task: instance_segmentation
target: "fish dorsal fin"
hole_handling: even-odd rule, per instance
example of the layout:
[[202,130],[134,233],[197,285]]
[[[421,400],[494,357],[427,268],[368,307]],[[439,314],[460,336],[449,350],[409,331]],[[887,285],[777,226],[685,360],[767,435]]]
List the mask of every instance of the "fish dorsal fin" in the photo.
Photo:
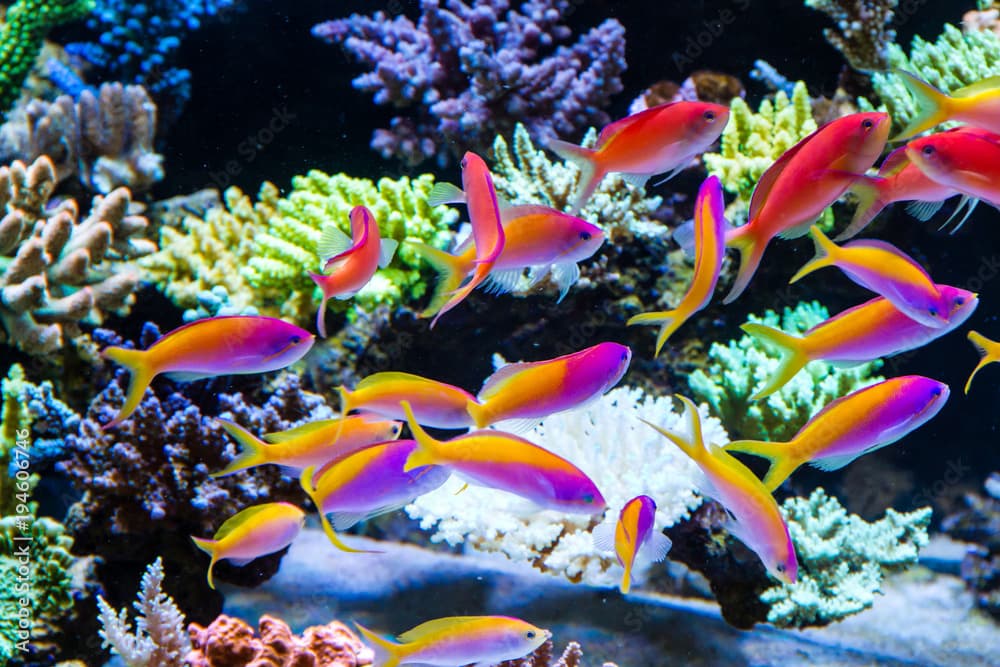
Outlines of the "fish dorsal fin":
[[432,188],[428,196],[427,201],[428,205],[432,207],[449,204],[461,204],[466,202],[466,195],[459,186],[446,182],[437,182]]
[[349,251],[352,247],[352,242],[351,238],[334,224],[331,223],[324,226],[320,239],[317,245],[317,254],[320,258],[323,265],[330,260]]
[[489,400],[499,394],[503,389],[505,384],[513,377],[524,371],[544,363],[549,363],[550,360],[539,362],[519,362],[506,364],[498,369],[490,376],[485,380],[477,397],[481,401]]
[[909,214],[922,222],[925,222],[934,216],[943,206],[945,200],[937,201],[929,201],[915,200],[910,202],[906,205],[906,209]]
[[535,204],[523,204],[501,208],[501,217],[502,221],[505,226],[515,220],[530,216],[557,216],[570,218],[571,216],[551,207]]
[[399,245],[399,244],[396,240],[388,238],[381,239],[379,263],[378,261],[378,266],[383,269],[389,266],[396,251]]
[[264,434],[263,439],[267,442],[273,444],[287,442],[308,434],[337,425],[341,421],[338,417],[333,419],[321,420],[309,422],[293,428],[283,431]]
[[396,371],[386,371],[367,376],[356,385],[355,390],[366,389],[388,382],[398,381],[417,382],[435,384],[437,382],[414,374]]
[[905,145],[891,152],[885,159],[879,169],[878,176],[883,177],[889,177],[899,173],[904,168],[911,163],[906,153],[906,147]]
[[846,249],[855,248],[865,248],[879,250],[891,254],[900,259],[910,264],[919,270],[929,283],[933,284],[933,281],[925,269],[912,258],[891,243],[885,241],[874,239],[864,239],[850,242],[841,247]]
[[663,111],[666,107],[673,106],[676,102],[669,102],[664,104],[658,105],[630,115],[604,126],[600,132],[594,146],[594,150],[598,150],[604,146],[616,136],[629,127],[637,124],[644,123]]
[[218,541],[223,539],[237,529],[253,519],[253,518],[269,509],[270,504],[263,504],[249,507],[239,512],[225,521],[220,527],[214,535],[214,539]]
[[981,93],[986,92],[994,91],[1000,88],[1000,76],[993,76],[981,80],[951,92],[952,97],[967,97]]
[[418,642],[434,635],[477,620],[482,617],[462,616],[448,617],[431,620],[421,624],[404,633],[396,637],[398,641],[404,643]]
[[752,221],[765,201],[778,178],[791,161],[808,141],[823,129],[820,128],[801,140],[794,146],[787,151],[773,164],[763,174],[756,185],[751,198],[748,220]]

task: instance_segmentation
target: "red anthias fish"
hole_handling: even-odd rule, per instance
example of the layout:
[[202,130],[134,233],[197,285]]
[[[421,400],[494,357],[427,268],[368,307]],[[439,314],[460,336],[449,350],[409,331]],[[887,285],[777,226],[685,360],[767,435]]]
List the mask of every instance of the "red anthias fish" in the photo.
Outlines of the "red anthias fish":
[[954,189],[969,197],[982,200],[1000,209],[1000,135],[978,128],[959,128],[913,140],[906,145],[906,155],[930,179],[940,184]]

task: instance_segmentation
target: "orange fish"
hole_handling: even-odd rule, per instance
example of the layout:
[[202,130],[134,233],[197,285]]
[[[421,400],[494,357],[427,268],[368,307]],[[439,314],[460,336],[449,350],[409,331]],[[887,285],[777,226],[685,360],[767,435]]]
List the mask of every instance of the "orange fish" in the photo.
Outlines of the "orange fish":
[[683,101],[655,106],[609,124],[602,129],[594,148],[590,149],[559,140],[549,141],[548,148],[564,159],[577,165],[581,171],[578,190],[569,213],[574,214],[580,210],[607,174],[619,172],[627,182],[637,187],[643,186],[651,176],[668,172],[666,180],[685,168],[692,159],[707,150],[721,135],[728,121],[730,112],[728,107],[710,103]]
[[773,237],[794,238],[804,235],[824,210],[846,192],[874,163],[884,148],[891,122],[887,113],[854,113],[830,122],[803,139],[785,153],[762,175],[751,198],[748,223],[727,233],[726,245],[738,249],[741,261],[736,280],[724,303],[731,303],[745,290],[760,263],[767,245]]
[[640,495],[628,501],[617,516],[597,526],[592,533],[595,547],[602,551],[613,551],[624,570],[622,581],[619,587],[620,593],[627,594],[630,590],[633,578],[633,570],[638,565],[663,561],[672,545],[671,540],[665,535],[655,529],[656,502],[648,495]]

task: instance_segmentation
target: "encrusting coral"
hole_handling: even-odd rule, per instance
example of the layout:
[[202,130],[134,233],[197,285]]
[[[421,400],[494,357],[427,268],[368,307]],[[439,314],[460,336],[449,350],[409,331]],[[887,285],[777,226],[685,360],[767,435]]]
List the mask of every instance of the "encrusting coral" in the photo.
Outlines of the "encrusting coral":
[[[778,366],[779,356],[748,334],[730,341],[725,345],[713,342],[708,354],[709,364],[705,370],[698,369],[688,377],[689,386],[695,395],[708,403],[735,438],[783,441],[790,439],[807,420],[832,400],[885,379],[873,374],[881,365],[880,361],[870,362],[847,368],[838,368],[828,363],[820,361],[810,363],[780,390],[762,400],[754,402],[749,399],[767,380]],[[816,302],[798,304],[795,309],[785,308],[780,321],[780,329],[793,334],[800,334],[829,317],[828,311]],[[749,321],[779,327],[779,317],[772,311],[767,311],[763,317],[749,316]]]
[[836,29],[824,28],[824,35],[828,42],[840,52],[853,68],[863,71],[885,70],[888,63],[887,48],[895,41],[896,33],[891,27],[899,0],[806,0],[805,6],[826,13],[836,23]]
[[189,667],[279,667],[362,667],[373,664],[374,655],[348,627],[336,621],[320,626],[309,626],[300,636],[294,635],[288,625],[276,617],[264,614],[259,621],[259,637],[255,635],[253,628],[240,619],[221,615],[205,627],[192,623],[188,629],[192,647],[183,662]]
[[138,272],[113,260],[130,260],[150,253],[157,248],[151,241],[139,237],[149,223],[144,216],[134,214],[128,188],[117,188],[104,197],[97,196],[87,217],[80,221],[78,204],[71,198],[49,207],[49,199],[56,182],[54,167],[48,157],[41,157],[29,166],[17,161],[8,167],[0,167],[0,208],[4,215],[0,222],[0,317],[6,341],[31,354],[45,354],[59,348],[69,339],[79,334],[80,321],[101,323],[104,313],[125,311],[139,282]]
[[[683,518],[703,501],[694,490],[698,468],[674,447],[663,447],[657,432],[641,422],[640,418],[683,433],[689,426],[683,416],[674,410],[669,397],[648,397],[635,388],[617,388],[586,407],[548,417],[523,437],[575,463],[595,482],[607,499],[609,517],[633,497],[644,493],[654,498],[658,506],[653,529],[659,531]],[[593,544],[590,517],[536,509],[511,494],[473,485],[456,496],[463,483],[454,477],[437,490],[415,500],[405,511],[426,530],[434,530],[431,540],[485,552],[497,552],[513,560],[526,561],[539,570],[591,585],[612,587],[620,582],[621,571],[614,554],[599,551]],[[706,438],[719,445],[730,441],[721,425],[702,411]]]
[[53,161],[58,182],[75,175],[86,189],[105,194],[120,186],[128,187],[134,193],[147,191],[164,176],[161,155],[155,152],[156,106],[142,86],[124,86],[119,83],[104,83],[96,93],[85,88],[76,100],[68,95],[62,95],[52,102],[36,99],[15,110],[0,130],[0,161],[20,160],[30,162],[44,155]]
[[890,508],[879,522],[867,523],[856,515],[849,515],[836,499],[828,496],[822,488],[818,488],[807,498],[789,498],[782,507],[799,562],[798,579],[794,584],[781,584],[765,590],[760,599],[771,606],[766,620],[781,627],[801,627],[828,624],[871,607],[886,574],[902,571],[916,563],[919,550],[928,543],[927,529],[930,523],[932,511],[929,507],[902,514]]

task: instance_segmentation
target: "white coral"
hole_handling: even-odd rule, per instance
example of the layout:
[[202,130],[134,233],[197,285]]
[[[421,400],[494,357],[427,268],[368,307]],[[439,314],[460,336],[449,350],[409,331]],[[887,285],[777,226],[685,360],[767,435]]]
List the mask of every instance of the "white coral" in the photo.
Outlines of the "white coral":
[[[618,388],[584,407],[549,417],[524,436],[529,440],[573,462],[595,481],[608,503],[607,517],[616,516],[626,501],[643,493],[657,501],[655,529],[660,531],[685,517],[702,502],[694,490],[699,471],[693,462],[640,419],[683,434],[689,434],[689,424],[674,409],[670,397],[651,398],[634,388]],[[590,517],[534,508],[511,494],[474,485],[457,495],[463,483],[454,477],[441,488],[416,500],[405,509],[411,517],[420,521],[422,529],[435,531],[432,540],[482,551],[500,553],[513,560],[527,561],[540,570],[597,586],[618,585],[622,572],[613,554],[600,552],[592,545],[591,530],[598,521]],[[702,405],[700,409],[706,441],[724,444],[730,440],[720,423]]]

